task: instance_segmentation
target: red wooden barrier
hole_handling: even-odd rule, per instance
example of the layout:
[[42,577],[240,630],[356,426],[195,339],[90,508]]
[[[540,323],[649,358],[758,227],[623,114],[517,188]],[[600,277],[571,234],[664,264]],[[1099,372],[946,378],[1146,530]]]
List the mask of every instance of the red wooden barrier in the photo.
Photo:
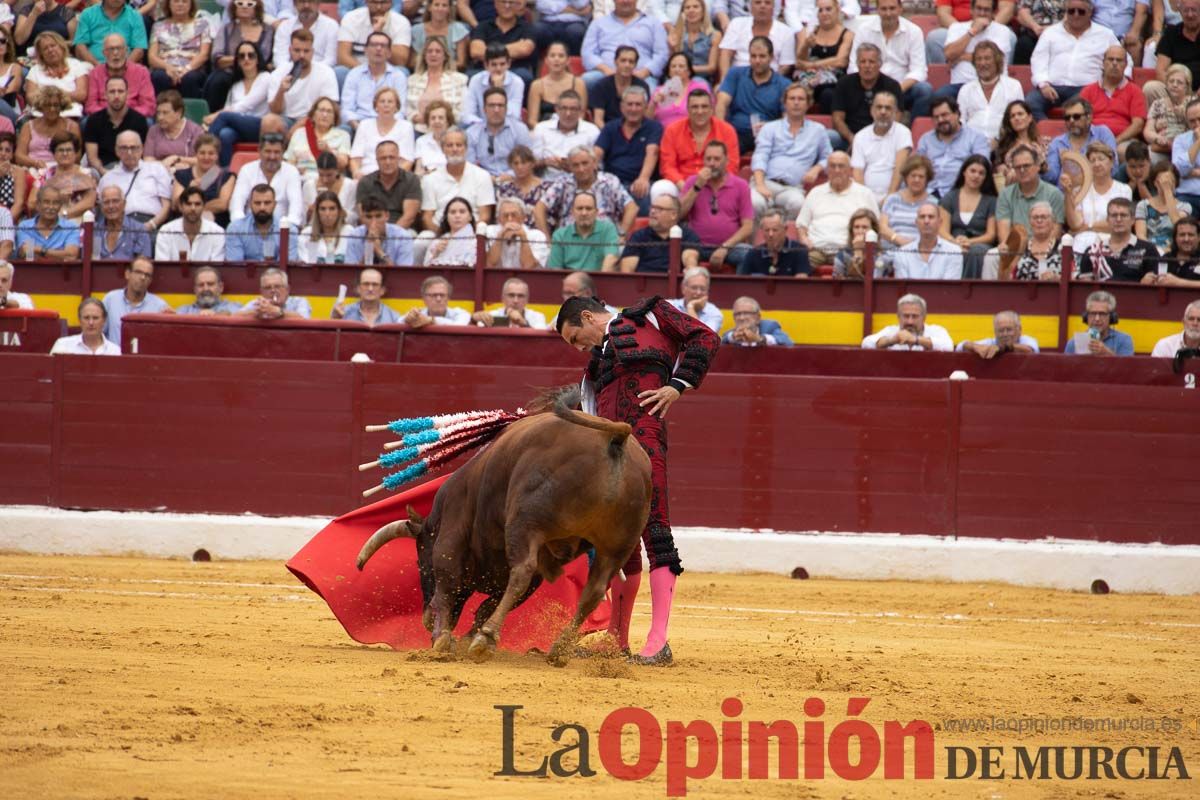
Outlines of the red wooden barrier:
[[51,489],[53,482],[52,458],[55,426],[54,416],[56,411],[53,359],[44,355],[11,354],[3,360],[4,377],[0,385],[0,404],[3,408],[4,422],[4,435],[0,437],[0,504],[52,504]]
[[28,353],[48,353],[56,340],[67,332],[57,312],[45,310],[6,309],[0,311],[0,352],[9,353],[19,352]]
[[[1200,542],[1199,504],[1189,499],[1192,467],[1200,434],[1196,421],[1197,393],[1176,388],[1047,384],[991,382],[965,385],[963,395],[958,494],[958,535],[994,537],[998,531],[1015,538],[1053,537],[1176,544]],[[1192,524],[1184,525],[1185,515],[1192,515]]]
[[[676,524],[804,530],[869,531],[1025,538],[1043,537],[1200,544],[1200,499],[1185,481],[1200,435],[1194,420],[1197,395],[1182,384],[1156,386],[995,380],[960,383],[938,379],[713,373],[702,389],[671,410],[672,517]],[[577,381],[579,368],[474,364],[349,364],[230,359],[13,356],[6,360],[5,405],[15,423],[0,450],[0,501],[81,507],[269,514],[336,514],[360,504],[358,493],[379,477],[356,472],[356,464],[375,459],[388,435],[361,433],[363,425],[416,414],[522,405],[541,387]],[[919,354],[867,354],[913,365]],[[1121,359],[1136,374],[1139,364],[1163,365],[1149,359]]]
[[[501,367],[530,366],[583,368],[587,357],[567,347],[556,334],[533,330],[430,327],[411,332],[406,325],[382,325],[370,330],[360,323],[296,320],[262,321],[251,319],[204,318],[173,315],[132,315],[121,326],[127,352],[136,338],[139,354],[243,358],[257,356],[297,360],[348,361],[357,351],[367,353],[375,362],[438,365],[477,364]],[[1010,354],[988,362],[966,353],[893,353],[851,348],[721,348],[713,371],[728,373],[943,379],[957,369],[982,379],[1181,386],[1183,378],[1173,373],[1170,360],[1139,357],[1128,359],[1102,359],[1046,354],[1031,356]],[[1200,362],[1187,361],[1184,372],[1200,372]]]
[[268,515],[329,514],[354,505],[350,450],[357,428],[351,370],[346,365],[187,358],[106,358],[57,356],[53,358],[59,422],[56,432],[56,504],[67,507],[182,511],[187,512],[254,511]]

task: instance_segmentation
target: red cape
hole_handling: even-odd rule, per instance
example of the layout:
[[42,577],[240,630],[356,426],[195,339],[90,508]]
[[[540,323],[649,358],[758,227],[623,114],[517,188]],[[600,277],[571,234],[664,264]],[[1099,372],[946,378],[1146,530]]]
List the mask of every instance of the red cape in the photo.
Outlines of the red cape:
[[[287,563],[286,567],[326,602],[353,640],[366,644],[384,643],[395,649],[416,649],[430,647],[430,635],[421,622],[423,606],[413,538],[396,539],[378,550],[361,573],[355,566],[360,548],[379,527],[405,517],[408,504],[423,516],[430,513],[436,491],[447,478],[448,474],[332,520]],[[546,652],[573,615],[588,572],[587,558],[582,556],[569,564],[561,577],[553,583],[543,582],[528,600],[509,614],[502,629],[499,647],[524,652],[534,647]],[[583,625],[583,632],[607,628],[610,606],[604,600]],[[477,594],[467,603],[454,634],[461,638],[473,624],[475,609],[484,596]]]

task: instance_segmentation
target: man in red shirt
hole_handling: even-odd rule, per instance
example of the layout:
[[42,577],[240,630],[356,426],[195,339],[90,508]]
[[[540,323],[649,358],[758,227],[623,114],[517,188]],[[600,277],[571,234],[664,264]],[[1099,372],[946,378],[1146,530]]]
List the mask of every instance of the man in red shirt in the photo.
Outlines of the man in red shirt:
[[688,96],[688,117],[670,124],[664,130],[661,143],[659,168],[662,179],[655,183],[651,191],[652,198],[665,193],[679,197],[684,190],[687,179],[696,175],[704,165],[704,148],[713,140],[724,142],[729,156],[728,171],[735,176],[739,170],[740,158],[737,133],[731,124],[714,117],[712,99],[707,90],[695,89]]
[[104,38],[102,45],[107,62],[96,65],[88,75],[88,94],[84,104],[84,113],[89,115],[101,112],[107,107],[106,86],[109,77],[123,77],[127,85],[127,105],[150,120],[154,119],[156,111],[156,95],[149,70],[141,64],[129,60],[128,46],[121,34],[113,33]]
[[1140,138],[1146,122],[1147,110],[1145,98],[1141,88],[1124,77],[1127,61],[1126,51],[1121,46],[1114,45],[1104,52],[1102,80],[1085,86],[1079,94],[1093,105],[1093,124],[1107,126],[1117,140],[1119,158],[1123,161],[1125,150],[1129,143]]

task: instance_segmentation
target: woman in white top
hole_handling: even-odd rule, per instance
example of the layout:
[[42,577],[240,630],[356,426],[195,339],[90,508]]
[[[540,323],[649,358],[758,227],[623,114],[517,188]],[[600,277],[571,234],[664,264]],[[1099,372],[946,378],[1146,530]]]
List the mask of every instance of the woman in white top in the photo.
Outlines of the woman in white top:
[[415,157],[414,132],[412,124],[396,116],[400,108],[400,96],[392,87],[383,87],[375,95],[373,104],[377,117],[373,119],[364,119],[358,124],[350,154],[351,173],[356,180],[378,170],[375,154],[376,148],[382,141],[394,141],[399,148],[401,169],[410,170]]
[[305,264],[336,263],[344,263],[346,251],[353,228],[346,223],[346,213],[337,194],[330,191],[323,191],[317,196],[313,222],[302,230],[299,241],[299,253],[301,262]]
[[424,115],[426,107],[432,102],[440,99],[450,104],[457,116],[461,116],[466,96],[467,78],[464,73],[455,71],[449,65],[448,45],[444,37],[432,36],[427,38],[424,48],[418,60],[415,72],[408,80],[406,97],[402,117],[410,121],[417,131],[423,132],[427,129]]
[[470,204],[465,198],[458,197],[451,199],[448,203],[435,240],[429,245],[424,262],[424,266],[471,266],[475,264],[476,256],[475,218]]
[[104,337],[103,332],[107,318],[107,311],[99,300],[88,297],[79,304],[78,311],[82,332],[78,335],[58,338],[52,347],[51,354],[64,354],[117,356],[121,355],[120,347]]
[[337,104],[329,98],[321,97],[315,101],[303,123],[293,133],[284,155],[285,160],[297,167],[303,179],[315,177],[317,169],[316,160],[320,154],[328,152],[334,155],[343,170],[349,162],[351,147],[349,133],[338,126],[340,114]]
[[[25,95],[28,106],[35,106],[37,92],[43,86],[54,86],[60,89],[68,96],[70,103],[60,112],[63,117],[80,118],[83,114],[83,103],[87,96],[87,76],[91,69],[90,65],[69,56],[68,46],[61,36],[51,31],[45,31],[38,36],[33,45],[38,59],[25,78]],[[33,116],[42,116],[35,109]]]
[[442,139],[445,133],[455,122],[455,114],[449,103],[436,99],[426,107],[426,117],[429,131],[417,139],[415,147],[415,156],[413,170],[418,176],[422,176],[446,165],[447,161],[442,146]]
[[1086,193],[1080,193],[1082,178],[1074,178],[1065,168],[1060,179],[1065,198],[1064,207],[1068,227],[1075,236],[1074,246],[1075,252],[1086,252],[1098,239],[1107,244],[1110,233],[1107,217],[1108,202],[1115,198],[1133,199],[1129,185],[1113,181],[1112,168],[1116,156],[1112,149],[1102,142],[1093,142],[1084,151],[1091,169],[1092,185]]
[[234,81],[224,110],[208,114],[204,120],[211,133],[221,140],[220,163],[224,166],[229,166],[235,146],[238,142],[257,142],[262,118],[268,113],[268,90],[269,76],[265,69],[265,63],[258,49],[252,42],[240,43],[235,52]]

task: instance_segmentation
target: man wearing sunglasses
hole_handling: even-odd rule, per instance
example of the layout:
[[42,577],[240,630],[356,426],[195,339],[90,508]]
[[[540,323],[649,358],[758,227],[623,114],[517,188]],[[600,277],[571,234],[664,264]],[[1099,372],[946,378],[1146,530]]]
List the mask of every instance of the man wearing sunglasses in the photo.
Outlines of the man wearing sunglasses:
[[724,142],[714,141],[705,146],[704,165],[696,175],[686,181],[681,200],[681,213],[705,246],[701,251],[701,259],[708,261],[712,269],[719,270],[727,263],[735,269],[739,268],[750,251],[748,242],[753,231],[754,213],[749,184],[738,175],[728,173],[728,151]]
[[508,173],[508,158],[513,149],[520,145],[531,148],[532,140],[527,126],[519,120],[507,115],[508,99],[504,88],[491,87],[484,92],[484,119],[471,124],[467,129],[468,147],[468,160],[484,169],[494,178]]
[[1062,22],[1049,26],[1042,32],[1031,57],[1031,69],[1034,88],[1025,98],[1037,120],[1046,120],[1048,110],[1061,105],[1078,94],[1084,86],[1099,81],[1103,73],[1103,56],[1108,47],[1120,45],[1112,31],[1092,21],[1094,5],[1092,0],[1067,0],[1065,16]]
[[[1057,186],[1062,173],[1062,154],[1068,150],[1083,155],[1090,144],[1094,142],[1102,142],[1115,153],[1117,149],[1117,143],[1111,131],[1106,126],[1093,124],[1093,109],[1091,103],[1077,96],[1063,106],[1067,132],[1053,139],[1047,149],[1047,169],[1044,179]],[[1114,176],[1117,164],[1114,158]]]

